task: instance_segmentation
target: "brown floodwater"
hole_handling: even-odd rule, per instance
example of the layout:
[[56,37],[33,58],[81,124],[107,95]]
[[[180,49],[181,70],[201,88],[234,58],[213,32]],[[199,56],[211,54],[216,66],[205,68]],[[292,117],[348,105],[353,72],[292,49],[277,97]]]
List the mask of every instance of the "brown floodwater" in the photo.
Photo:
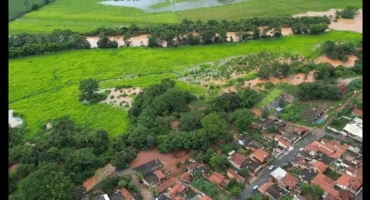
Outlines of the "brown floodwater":
[[353,67],[355,65],[355,61],[358,59],[357,57],[353,55],[347,56],[348,59],[347,62],[344,62],[340,60],[333,60],[324,55],[324,56],[319,57],[316,61],[316,63],[328,63],[336,67],[340,65],[341,65],[345,67]]

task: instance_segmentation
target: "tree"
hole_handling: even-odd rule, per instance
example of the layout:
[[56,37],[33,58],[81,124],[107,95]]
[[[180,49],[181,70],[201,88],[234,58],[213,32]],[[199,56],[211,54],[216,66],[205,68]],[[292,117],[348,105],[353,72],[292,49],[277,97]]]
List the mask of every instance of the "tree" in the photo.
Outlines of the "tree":
[[177,163],[176,161],[176,167],[179,168],[180,168],[182,164],[179,160]]
[[64,174],[63,170],[59,169],[56,164],[50,163],[52,164],[47,164],[42,166],[38,170],[33,172],[20,182],[19,186],[19,190],[20,194],[24,200],[32,200],[36,199],[41,200],[60,200],[71,199],[71,193],[73,189],[74,185],[69,177]]
[[102,94],[97,93],[98,87],[99,89],[99,85],[98,81],[91,78],[85,80],[82,80],[80,83],[79,90],[81,91],[80,100],[82,101],[86,101],[90,103],[96,103],[101,101],[104,100],[104,95]]
[[282,200],[292,200],[291,196],[288,194],[281,199]]
[[118,48],[118,44],[117,42],[113,40],[111,41],[107,36],[103,34],[99,40],[98,40],[97,44],[98,48]]
[[31,9],[34,11],[39,9],[39,5],[37,3],[33,3],[35,4],[32,4]]
[[125,45],[128,47],[130,46],[131,42],[130,37],[131,39],[131,34],[126,32],[124,35],[123,40]]
[[242,176],[247,179],[250,175],[249,171],[247,171],[249,170],[245,168],[241,168],[238,172],[238,174],[240,174]]
[[45,4],[49,4],[50,2],[50,0],[44,0]]
[[253,112],[249,109],[244,108],[242,109],[238,109],[230,115],[231,121],[235,123],[240,133],[241,132],[245,132],[249,129],[248,128],[252,123],[255,119],[255,116]]
[[262,115],[260,116],[264,119],[267,119],[268,118],[270,114],[267,108],[263,108],[262,111]]
[[231,194],[231,195],[235,196],[241,193],[242,191],[242,189],[238,187],[234,187],[233,189],[232,187]]
[[191,112],[182,113],[180,119],[180,126],[179,130],[182,131],[189,131],[196,130],[202,128],[201,119],[203,118],[203,114],[199,112],[195,111],[191,111]]
[[229,165],[229,162],[226,156],[213,155],[210,159],[209,163],[210,163],[211,166],[217,170],[222,170],[226,169]]
[[30,1],[28,0],[24,0],[24,5],[25,5],[27,9],[29,9]]
[[219,115],[215,113],[211,113],[203,118],[201,121],[202,127],[203,130],[206,135],[211,141],[216,138],[220,135],[222,135],[226,132],[228,127],[228,123],[223,119],[221,119]]
[[238,94],[241,101],[240,106],[243,108],[250,108],[254,106],[261,98],[261,93],[260,95],[257,91],[250,88],[244,88],[246,89],[242,92]]
[[125,150],[118,152],[115,153],[111,161],[112,165],[116,167],[117,170],[120,170],[125,169],[129,167],[129,163],[136,157],[136,153],[129,149],[128,149],[126,150]]
[[318,197],[320,197],[324,194],[324,190],[320,187],[316,185],[312,184],[310,186],[314,195]]
[[71,200],[80,200],[82,196],[83,196],[86,191],[86,188],[85,187],[81,185],[78,185],[74,187],[71,192]]
[[302,189],[302,193],[305,194],[309,193],[310,191],[310,186],[307,184],[303,182],[301,187]]

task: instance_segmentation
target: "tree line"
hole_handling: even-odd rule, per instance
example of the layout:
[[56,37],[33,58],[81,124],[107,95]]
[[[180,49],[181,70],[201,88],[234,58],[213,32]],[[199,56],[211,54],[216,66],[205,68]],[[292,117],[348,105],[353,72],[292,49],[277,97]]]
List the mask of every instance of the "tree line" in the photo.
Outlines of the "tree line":
[[[328,27],[330,20],[327,16],[321,17],[301,17],[295,18],[291,16],[279,16],[277,17],[243,19],[238,21],[234,21],[221,20],[223,21],[210,20],[203,22],[199,20],[195,22],[185,19],[179,24],[172,24],[150,25],[140,27],[134,24],[118,28],[99,28],[93,31],[85,33],[79,33],[68,30],[55,30],[50,34],[29,34],[25,33],[9,36],[9,51],[8,58],[24,57],[31,55],[37,55],[73,49],[88,49],[92,46],[86,39],[87,36],[100,36],[101,38],[98,42],[98,48],[118,48],[117,42],[109,40],[108,36],[124,35],[124,41],[126,46],[130,46],[130,37],[145,34],[150,34],[148,47],[161,47],[165,41],[168,47],[180,45],[194,45],[218,43],[226,42],[226,32],[238,32],[237,37],[242,41],[272,37],[281,37],[281,27],[291,27],[294,34],[300,34],[304,33],[313,34],[324,32]],[[258,27],[265,27],[261,32]],[[199,36],[192,34],[199,31]],[[229,38],[232,41],[236,38]],[[272,35],[267,33],[272,32]]]

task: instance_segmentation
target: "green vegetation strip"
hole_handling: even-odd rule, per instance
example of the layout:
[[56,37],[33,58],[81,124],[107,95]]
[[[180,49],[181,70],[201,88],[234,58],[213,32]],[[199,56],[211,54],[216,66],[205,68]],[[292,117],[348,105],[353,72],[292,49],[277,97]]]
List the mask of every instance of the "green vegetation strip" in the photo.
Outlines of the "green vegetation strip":
[[283,91],[277,88],[274,88],[268,95],[257,104],[258,107],[261,108],[267,105],[274,100],[280,96],[280,95]]
[[[102,83],[100,87],[107,88],[128,83],[135,87],[143,87],[159,82],[161,78],[176,77],[172,72],[181,71],[200,63],[224,59],[231,56],[262,52],[294,52],[310,57],[317,57],[320,53],[313,47],[328,40],[337,41],[347,40],[359,42],[362,38],[362,34],[351,32],[328,32],[317,36],[307,35],[301,35],[285,37],[278,39],[272,39],[220,45],[185,46],[174,49],[127,48],[104,50],[97,49],[91,50],[76,50],[9,60],[9,107],[19,113],[24,114],[27,123],[32,133],[36,132],[45,121],[68,114],[78,123],[90,124],[94,128],[102,128],[108,131],[111,137],[122,133],[127,129],[127,112],[119,108],[115,108],[105,104],[91,105],[82,104],[79,100],[79,81],[91,77],[98,80],[104,80],[113,79]],[[178,82],[177,87],[189,90],[200,95],[203,91],[202,86],[189,85],[184,82]],[[142,76],[132,79],[125,78],[127,75]],[[122,81],[116,80],[122,76]]]
[[[298,0],[252,0],[241,3],[231,5],[202,8],[177,12],[177,17],[174,12],[150,13],[144,11],[136,8],[117,6],[107,6],[100,4],[101,0],[58,0],[36,11],[30,12],[23,17],[9,24],[10,34],[23,33],[23,32],[32,33],[52,32],[55,29],[70,29],[74,31],[84,32],[101,27],[112,27],[128,25],[132,23],[139,25],[169,23],[176,23],[185,18],[195,21],[199,19],[205,21],[211,20],[236,19],[234,20],[257,17],[270,17],[272,12],[275,15],[288,15],[304,13],[307,11],[326,11],[333,8],[343,8],[350,6],[362,7],[362,0],[356,0],[351,1],[343,0],[326,0],[326,2]],[[9,8],[10,12],[19,9],[24,10],[19,0],[15,3],[10,3]],[[161,7],[164,5],[154,5],[154,7]]]

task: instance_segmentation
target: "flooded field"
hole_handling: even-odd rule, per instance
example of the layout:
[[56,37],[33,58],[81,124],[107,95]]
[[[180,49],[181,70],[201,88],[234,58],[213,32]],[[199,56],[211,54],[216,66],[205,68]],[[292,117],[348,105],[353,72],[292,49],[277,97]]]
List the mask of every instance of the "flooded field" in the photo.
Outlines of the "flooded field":
[[227,5],[232,4],[243,2],[247,2],[249,0],[213,0],[203,1],[205,0],[198,1],[194,0],[177,2],[176,0],[141,0],[137,1],[119,0],[112,0],[108,1],[99,2],[104,5],[115,6],[120,6],[137,8],[145,11],[146,12],[166,12],[188,10],[202,8]]

